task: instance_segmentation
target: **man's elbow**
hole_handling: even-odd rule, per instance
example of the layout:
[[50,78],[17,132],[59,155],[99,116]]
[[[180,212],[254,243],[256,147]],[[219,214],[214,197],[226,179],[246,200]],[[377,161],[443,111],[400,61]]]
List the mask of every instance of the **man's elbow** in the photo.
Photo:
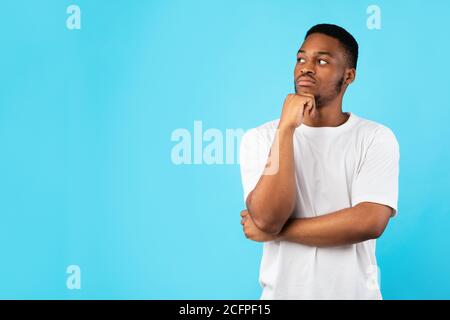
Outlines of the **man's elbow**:
[[392,208],[382,205],[370,203],[363,203],[358,205],[358,206],[362,208],[362,220],[360,225],[364,227],[361,230],[364,238],[368,239],[378,239],[384,232],[386,228],[390,218],[392,214]]
[[276,205],[272,202],[273,203],[262,202],[260,201],[255,203],[253,200],[253,190],[246,199],[246,203],[247,209],[255,224],[260,230],[264,232],[269,234],[276,235],[281,231],[284,225],[294,210],[295,202],[284,202],[280,205]]
[[261,220],[263,221],[256,219],[258,220],[254,221],[255,225],[262,231],[268,234],[273,235],[278,235],[281,231],[283,227],[284,224],[279,222],[273,221],[267,221]]
[[284,215],[280,215],[280,212],[274,213],[249,211],[249,215],[250,214],[256,226],[259,229],[264,232],[272,235],[276,235],[280,233],[287,219],[284,219]]
[[368,232],[367,237],[369,240],[372,239],[378,239],[383,234],[384,230],[385,229],[382,229],[374,227],[375,228],[371,228]]
[[381,236],[384,232],[386,228],[387,224],[388,221],[386,221],[383,219],[379,219],[379,221],[377,221],[371,224],[368,229],[367,233],[367,237],[370,239],[377,239],[381,237]]

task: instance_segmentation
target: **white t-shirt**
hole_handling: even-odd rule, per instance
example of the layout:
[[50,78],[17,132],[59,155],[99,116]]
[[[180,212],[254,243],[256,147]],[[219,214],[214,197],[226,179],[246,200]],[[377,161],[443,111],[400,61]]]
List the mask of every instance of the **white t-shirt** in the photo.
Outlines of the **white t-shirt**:
[[[296,218],[318,216],[354,206],[359,203],[367,201],[387,205],[394,209],[393,217],[397,212],[399,161],[399,145],[393,132],[385,126],[348,112],[350,116],[344,124],[336,127],[311,127],[303,124],[296,129],[294,135],[294,155],[296,175],[297,195],[296,207],[291,217]],[[375,254],[376,240],[368,240],[357,244],[329,247],[314,247],[286,241],[270,241],[264,243],[259,279],[263,291],[260,299],[382,299],[378,278],[379,274]],[[264,169],[275,134],[280,119],[276,119],[246,132],[242,138],[240,148],[240,158],[241,174],[244,192],[244,202],[259,180]]]

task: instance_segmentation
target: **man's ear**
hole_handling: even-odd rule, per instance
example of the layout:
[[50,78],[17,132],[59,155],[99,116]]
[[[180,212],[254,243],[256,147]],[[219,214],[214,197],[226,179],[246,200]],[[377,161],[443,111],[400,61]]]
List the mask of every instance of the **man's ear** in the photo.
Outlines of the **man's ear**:
[[346,69],[345,76],[344,84],[348,86],[350,84],[355,80],[356,76],[356,70],[353,68],[349,68],[351,69]]

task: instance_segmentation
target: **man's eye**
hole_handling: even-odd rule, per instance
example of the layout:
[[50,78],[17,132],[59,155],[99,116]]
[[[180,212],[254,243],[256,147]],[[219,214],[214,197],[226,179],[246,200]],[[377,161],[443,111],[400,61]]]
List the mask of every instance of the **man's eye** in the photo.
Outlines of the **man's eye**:
[[318,60],[320,65],[324,65],[328,64],[328,62],[324,60],[320,59]]
[[297,58],[297,62],[299,63],[303,63],[305,61],[304,58]]

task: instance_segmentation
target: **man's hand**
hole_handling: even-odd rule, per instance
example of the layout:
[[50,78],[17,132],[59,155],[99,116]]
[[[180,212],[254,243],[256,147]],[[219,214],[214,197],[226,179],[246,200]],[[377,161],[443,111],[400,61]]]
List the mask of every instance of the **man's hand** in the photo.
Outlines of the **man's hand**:
[[305,112],[307,112],[311,117],[315,117],[315,107],[315,99],[314,95],[306,93],[299,94],[288,94],[284,102],[279,124],[279,128],[287,128],[293,130],[302,124]]
[[247,210],[242,210],[240,216],[241,214],[242,219],[241,220],[241,225],[243,225],[243,230],[246,237],[247,238],[254,241],[261,242],[271,241],[277,239],[274,235],[266,233],[262,231],[256,226]]

